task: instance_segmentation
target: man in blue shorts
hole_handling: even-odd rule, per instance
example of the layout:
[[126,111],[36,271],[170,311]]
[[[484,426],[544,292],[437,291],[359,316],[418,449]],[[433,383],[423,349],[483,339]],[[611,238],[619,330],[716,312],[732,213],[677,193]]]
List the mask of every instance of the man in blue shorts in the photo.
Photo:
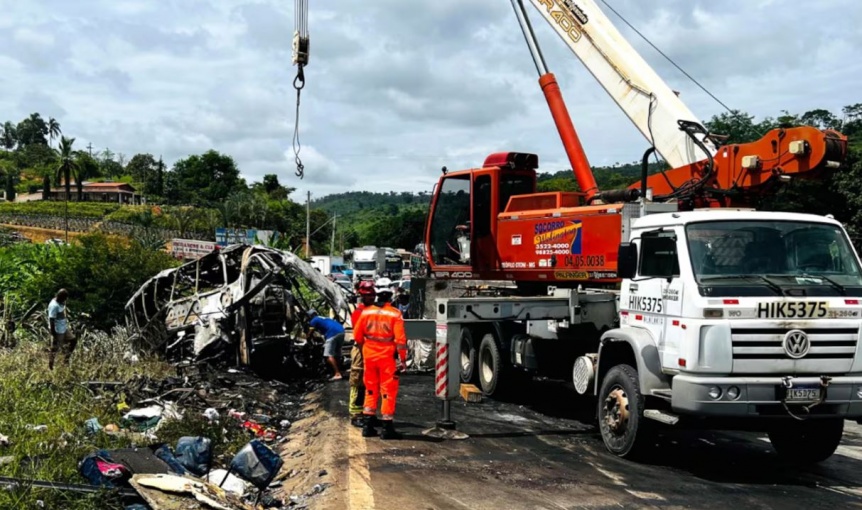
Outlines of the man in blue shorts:
[[307,312],[310,319],[310,326],[309,335],[316,330],[325,338],[324,351],[324,356],[327,361],[334,371],[334,376],[329,380],[341,380],[342,376],[338,359],[342,355],[341,353],[344,341],[344,329],[342,325],[333,319],[319,316],[316,310],[312,309]]

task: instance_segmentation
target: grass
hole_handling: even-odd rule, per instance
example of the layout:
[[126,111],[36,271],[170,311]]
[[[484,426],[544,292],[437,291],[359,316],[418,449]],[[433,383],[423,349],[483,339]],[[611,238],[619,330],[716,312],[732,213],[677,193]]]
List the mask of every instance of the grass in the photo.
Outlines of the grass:
[[[77,464],[83,457],[99,448],[109,449],[132,446],[129,439],[101,433],[90,435],[83,429],[84,421],[95,416],[102,425],[120,422],[121,414],[116,405],[121,396],[109,392],[101,393],[91,391],[80,381],[127,381],[140,374],[157,379],[176,374],[175,370],[165,362],[154,359],[143,359],[133,364],[127,358],[128,336],[123,329],[116,329],[113,334],[89,333],[83,334],[70,366],[59,365],[53,372],[47,369],[47,335],[41,336],[23,331],[18,332],[19,345],[14,348],[0,350],[0,433],[9,437],[13,445],[0,448],[0,456],[13,456],[15,461],[0,467],[0,476],[7,476],[67,483],[87,483],[77,472]],[[71,492],[42,489],[0,490],[0,508],[34,508],[39,500],[44,501],[44,508],[60,508],[73,510],[99,508],[123,508],[119,497],[108,494],[84,495]],[[237,427],[227,427],[227,433],[219,426],[210,424],[195,413],[189,412],[179,421],[165,423],[158,433],[159,440],[174,445],[181,435],[205,435],[214,439],[216,457],[233,455],[248,439]],[[32,425],[46,425],[48,429],[41,432],[31,429]]]

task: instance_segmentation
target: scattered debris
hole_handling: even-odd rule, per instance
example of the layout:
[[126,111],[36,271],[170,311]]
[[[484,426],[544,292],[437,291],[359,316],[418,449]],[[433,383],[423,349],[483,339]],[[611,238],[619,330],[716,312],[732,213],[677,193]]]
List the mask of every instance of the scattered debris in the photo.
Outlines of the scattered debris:
[[102,425],[99,423],[98,418],[94,417],[85,421],[84,427],[87,433],[91,435],[95,435],[96,434],[103,429]]
[[[130,483],[140,496],[155,510],[162,510],[178,508],[190,509],[199,508],[222,510],[252,510],[252,506],[245,503],[238,497],[212,483],[176,475],[135,475],[131,478]],[[195,501],[201,505],[194,505]]]
[[179,438],[176,449],[176,457],[182,466],[192,473],[200,476],[206,473],[210,470],[212,463],[212,443],[209,438],[201,437],[186,436]]
[[25,429],[28,430],[39,432],[43,432],[47,431],[47,425],[35,425],[29,424],[25,426]]
[[[42,488],[68,491],[84,493],[93,493],[102,492],[104,489],[100,487],[91,485],[59,483],[41,480],[37,480],[7,477],[0,477],[0,486],[8,490],[15,490],[23,488]],[[115,489],[121,496],[133,496],[137,495],[133,489],[125,488]]]
[[217,410],[213,408],[208,408],[204,411],[203,415],[207,420],[211,422],[215,422],[219,420],[220,416]]
[[115,462],[110,453],[105,450],[99,450],[86,456],[80,463],[78,469],[80,474],[94,486],[100,487],[113,488],[120,482],[131,474],[128,469],[123,465]]
[[9,440],[8,436],[1,434],[0,435],[0,446],[9,446],[11,445],[11,441]]
[[235,473],[243,479],[248,481],[260,489],[265,489],[278,473],[284,463],[279,455],[258,440],[253,440],[240,450],[231,462],[229,472]]
[[122,423],[127,427],[135,431],[143,432],[151,429],[156,430],[163,419],[180,419],[182,415],[178,411],[175,404],[167,402],[131,410],[123,416]]
[[207,477],[209,481],[216,483],[225,490],[241,497],[247,492],[250,484],[244,481],[240,478],[223,469],[217,469],[210,472]]

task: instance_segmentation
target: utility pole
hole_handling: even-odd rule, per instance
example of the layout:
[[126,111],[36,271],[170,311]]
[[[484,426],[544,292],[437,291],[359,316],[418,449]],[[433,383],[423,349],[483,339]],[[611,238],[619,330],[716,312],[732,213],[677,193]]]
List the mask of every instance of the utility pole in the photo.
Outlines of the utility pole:
[[92,157],[92,144],[90,141],[87,146],[88,152],[90,157]]
[[307,193],[307,210],[306,233],[306,251],[305,256],[306,258],[310,257],[310,234],[311,236],[310,229],[310,203],[311,193],[309,190]]
[[332,230],[331,243],[330,255],[333,256],[335,255],[335,245],[336,227],[337,213],[334,213],[333,220]]

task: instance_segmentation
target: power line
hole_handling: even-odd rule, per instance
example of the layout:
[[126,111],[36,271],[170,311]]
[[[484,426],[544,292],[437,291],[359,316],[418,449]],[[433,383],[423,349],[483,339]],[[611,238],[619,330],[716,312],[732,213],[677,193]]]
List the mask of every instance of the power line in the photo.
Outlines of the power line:
[[730,113],[734,112],[723,102],[687,72],[679,65],[654,44],[624,17],[604,0],[600,0],[603,4],[625,23],[630,28],[656,51],[681,72],[702,90]]

